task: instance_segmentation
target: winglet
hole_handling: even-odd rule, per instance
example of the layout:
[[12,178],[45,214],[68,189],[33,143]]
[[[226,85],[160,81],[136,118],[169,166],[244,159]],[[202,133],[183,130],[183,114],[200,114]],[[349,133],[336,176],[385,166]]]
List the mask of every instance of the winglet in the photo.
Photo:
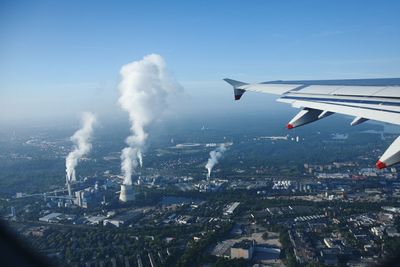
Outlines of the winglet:
[[238,86],[248,85],[248,83],[246,83],[239,81],[227,78],[224,78],[226,79],[222,79],[234,87],[240,87]]
[[239,100],[244,93],[245,91],[244,89],[238,88],[244,85],[248,85],[248,83],[246,83],[230,79],[226,78],[222,80],[224,80],[225,81],[231,85],[232,85],[234,90],[234,94],[235,100]]

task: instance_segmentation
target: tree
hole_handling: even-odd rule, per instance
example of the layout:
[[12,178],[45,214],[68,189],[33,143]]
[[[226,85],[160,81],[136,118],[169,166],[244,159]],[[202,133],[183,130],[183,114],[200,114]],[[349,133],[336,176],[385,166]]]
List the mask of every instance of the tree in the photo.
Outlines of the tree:
[[262,238],[265,240],[269,239],[268,238],[268,232],[264,232],[266,233],[263,233]]

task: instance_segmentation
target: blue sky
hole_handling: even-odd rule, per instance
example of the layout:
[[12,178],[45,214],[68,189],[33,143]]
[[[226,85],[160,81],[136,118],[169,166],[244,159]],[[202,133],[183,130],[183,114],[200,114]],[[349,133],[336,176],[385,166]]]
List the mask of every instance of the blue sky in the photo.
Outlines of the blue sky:
[[187,113],[236,111],[267,110],[274,107],[272,98],[265,96],[248,96],[243,103],[233,103],[231,89],[221,79],[227,77],[252,82],[280,79],[317,79],[387,77],[400,77],[400,1],[390,1],[229,1],[20,1],[2,0],[0,7],[0,121],[71,117],[85,110],[91,110],[103,116],[122,113],[117,105],[119,70],[122,65],[141,58],[150,53],[157,53],[164,57],[169,68],[185,87],[186,97],[182,104]]

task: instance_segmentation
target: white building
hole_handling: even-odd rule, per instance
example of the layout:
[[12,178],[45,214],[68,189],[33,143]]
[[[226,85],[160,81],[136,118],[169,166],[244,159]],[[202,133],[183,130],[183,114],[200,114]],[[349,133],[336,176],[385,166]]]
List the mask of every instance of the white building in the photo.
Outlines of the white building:
[[104,226],[109,225],[113,225],[117,227],[118,227],[130,224],[141,216],[142,212],[138,211],[131,211],[133,212],[128,212],[121,214],[119,214],[111,218],[104,219],[103,224]]
[[240,202],[234,202],[228,206],[223,213],[223,215],[228,216],[228,215],[232,215],[237,207],[240,205]]
[[230,257],[231,259],[235,259],[242,258],[248,260],[252,259],[254,250],[254,241],[248,240],[242,240],[241,242],[237,243],[234,244],[230,249]]

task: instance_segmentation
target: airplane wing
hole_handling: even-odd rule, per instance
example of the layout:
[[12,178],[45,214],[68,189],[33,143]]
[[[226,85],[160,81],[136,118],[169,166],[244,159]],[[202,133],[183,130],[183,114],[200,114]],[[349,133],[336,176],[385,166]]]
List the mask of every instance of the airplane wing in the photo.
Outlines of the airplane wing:
[[[324,118],[335,113],[337,113],[354,116],[354,120],[351,123],[352,127],[368,120],[373,120],[400,125],[400,78],[389,78],[387,79],[358,79],[336,80],[272,81],[254,84],[250,84],[230,79],[223,79],[233,86],[234,92],[235,100],[239,100],[246,91],[266,93],[280,95],[280,98],[276,101],[287,103],[302,110],[287,124],[287,128],[290,129]],[[387,167],[400,162],[400,137],[398,137],[389,147],[377,162],[375,166],[379,169]]]

